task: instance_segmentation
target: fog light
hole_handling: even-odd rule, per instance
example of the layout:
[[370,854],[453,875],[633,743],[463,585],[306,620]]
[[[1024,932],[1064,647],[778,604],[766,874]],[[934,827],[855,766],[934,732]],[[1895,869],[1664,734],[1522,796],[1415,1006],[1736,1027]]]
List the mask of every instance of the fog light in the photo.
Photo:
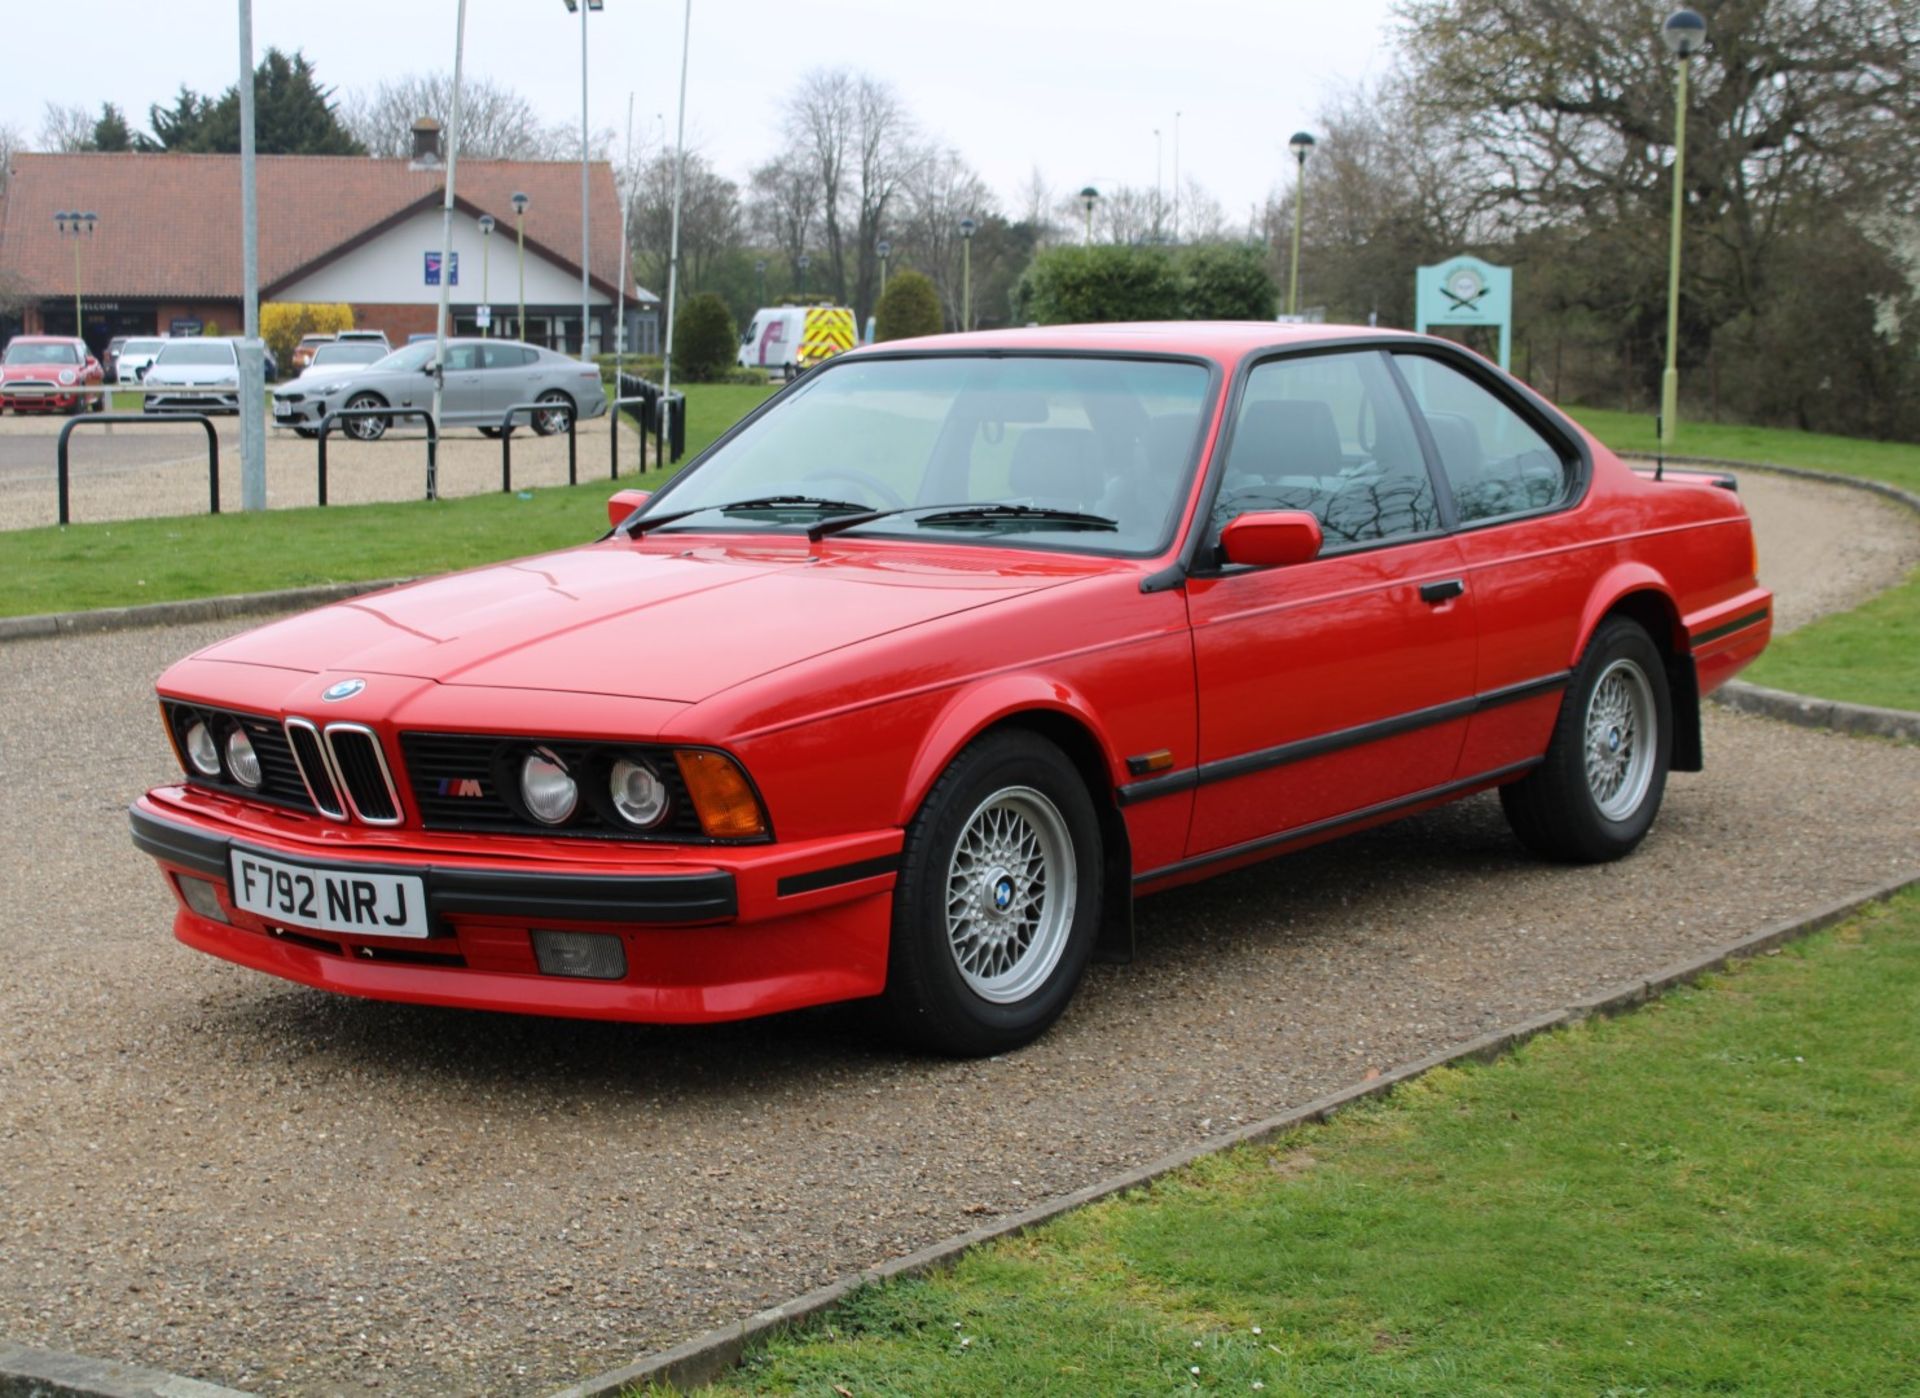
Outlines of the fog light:
[[192,765],[200,774],[214,779],[222,775],[218,746],[205,722],[196,721],[189,728],[186,734],[187,754]]
[[176,884],[184,901],[194,913],[204,918],[224,924],[230,922],[220,902],[217,885],[204,879],[183,875],[176,875]]
[[542,973],[557,976],[606,980],[621,980],[627,972],[622,939],[615,935],[534,929],[531,934],[539,968]]
[[237,726],[229,736],[226,746],[228,765],[233,776],[240,784],[251,789],[257,789],[262,783],[262,769],[257,753],[243,730]]

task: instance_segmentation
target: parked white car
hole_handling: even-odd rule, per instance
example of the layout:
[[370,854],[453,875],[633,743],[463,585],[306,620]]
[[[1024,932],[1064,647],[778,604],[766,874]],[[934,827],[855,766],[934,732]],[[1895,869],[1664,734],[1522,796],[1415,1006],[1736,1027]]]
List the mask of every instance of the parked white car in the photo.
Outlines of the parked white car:
[[142,380],[149,391],[142,408],[146,412],[239,412],[238,361],[234,340],[226,337],[183,337],[166,340]]
[[157,356],[168,341],[165,337],[134,337],[126,340],[116,360],[115,378],[118,383],[125,384],[141,382]]

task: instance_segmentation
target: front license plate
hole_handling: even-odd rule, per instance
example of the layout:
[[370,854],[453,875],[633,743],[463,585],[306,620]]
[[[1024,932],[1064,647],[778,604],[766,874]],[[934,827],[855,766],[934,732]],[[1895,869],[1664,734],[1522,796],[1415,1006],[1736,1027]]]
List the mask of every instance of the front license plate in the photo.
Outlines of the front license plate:
[[283,862],[248,850],[234,849],[231,854],[231,885],[233,901],[239,908],[278,923],[330,932],[393,937],[424,938],[430,936],[422,880],[419,876],[314,867]]
[[288,417],[292,415],[292,404],[277,400],[273,405],[273,413],[275,417]]

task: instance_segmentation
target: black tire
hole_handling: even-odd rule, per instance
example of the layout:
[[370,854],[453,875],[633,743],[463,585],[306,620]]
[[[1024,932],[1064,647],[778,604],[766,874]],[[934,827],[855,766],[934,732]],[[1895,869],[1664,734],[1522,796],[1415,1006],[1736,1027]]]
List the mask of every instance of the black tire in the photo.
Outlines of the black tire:
[[319,433],[318,428],[307,426],[294,426],[294,430],[298,436],[307,439],[313,439],[318,437]]
[[534,400],[539,403],[553,405],[557,408],[563,406],[570,411],[563,413],[553,410],[532,412],[531,416],[532,426],[538,435],[549,436],[564,431],[575,407],[574,400],[564,392],[556,389],[545,391]]
[[[389,424],[388,419],[380,417],[345,419],[340,426],[348,436],[360,441],[367,442],[379,441],[385,435]],[[346,410],[389,407],[384,398],[370,392],[353,395],[343,406]]]
[[[1084,974],[1100,925],[1103,883],[1101,830],[1095,808],[1079,773],[1057,747],[1030,733],[1008,729],[979,739],[953,760],[908,826],[894,898],[887,984],[883,1002],[897,1033],[922,1048],[955,1056],[983,1056],[1015,1049],[1041,1035],[1062,1013]],[[980,868],[974,925],[1020,929],[1020,911],[992,912],[983,905],[988,897],[1011,911],[1022,894],[1039,897],[1038,930],[1001,976],[969,979],[949,932],[950,880],[968,876],[956,867],[956,851],[968,831],[982,832],[996,814],[1012,810],[1015,820],[1027,819],[1038,848],[1070,851],[1073,873],[1067,879],[1064,860],[1007,861],[1020,872],[1003,871],[999,862]],[[1050,866],[1074,895],[1070,906],[1045,903],[1059,892],[1043,875]],[[1005,998],[981,992],[981,983]]]
[[[1544,761],[1520,780],[1501,788],[1502,807],[1516,836],[1534,853],[1563,862],[1593,863],[1617,860],[1633,851],[1649,831],[1659,809],[1670,764],[1673,728],[1671,699],[1663,656],[1644,629],[1629,618],[1617,616],[1605,620],[1594,634],[1565,692]],[[1608,700],[1602,699],[1600,726],[1590,738],[1589,715],[1595,713],[1596,689],[1618,678],[1608,695],[1644,690],[1627,705],[1635,714],[1632,724],[1603,722]],[[1611,797],[1603,796],[1612,766],[1622,764],[1621,785]],[[1637,752],[1631,744],[1646,737],[1638,724],[1650,717],[1653,739]],[[1589,776],[1590,747],[1601,774]],[[1640,750],[1648,764],[1639,772]]]
[[484,437],[497,440],[502,436],[502,429],[497,426],[482,426],[478,430]]

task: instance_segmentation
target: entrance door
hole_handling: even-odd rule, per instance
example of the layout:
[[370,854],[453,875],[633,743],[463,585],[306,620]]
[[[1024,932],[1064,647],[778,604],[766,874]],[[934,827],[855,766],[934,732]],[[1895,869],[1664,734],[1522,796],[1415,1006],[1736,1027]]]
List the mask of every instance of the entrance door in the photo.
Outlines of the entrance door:
[[1409,412],[1382,353],[1365,351],[1298,355],[1268,361],[1251,372],[1235,422],[1212,519],[1213,536],[1236,515],[1255,510],[1307,510],[1320,520],[1326,541],[1320,558],[1300,565],[1261,568],[1227,567],[1189,583],[1200,705],[1198,792],[1188,846],[1190,857],[1267,844],[1443,786],[1453,777],[1475,691],[1475,639],[1470,600],[1461,590],[1461,554],[1443,526],[1434,488]]

